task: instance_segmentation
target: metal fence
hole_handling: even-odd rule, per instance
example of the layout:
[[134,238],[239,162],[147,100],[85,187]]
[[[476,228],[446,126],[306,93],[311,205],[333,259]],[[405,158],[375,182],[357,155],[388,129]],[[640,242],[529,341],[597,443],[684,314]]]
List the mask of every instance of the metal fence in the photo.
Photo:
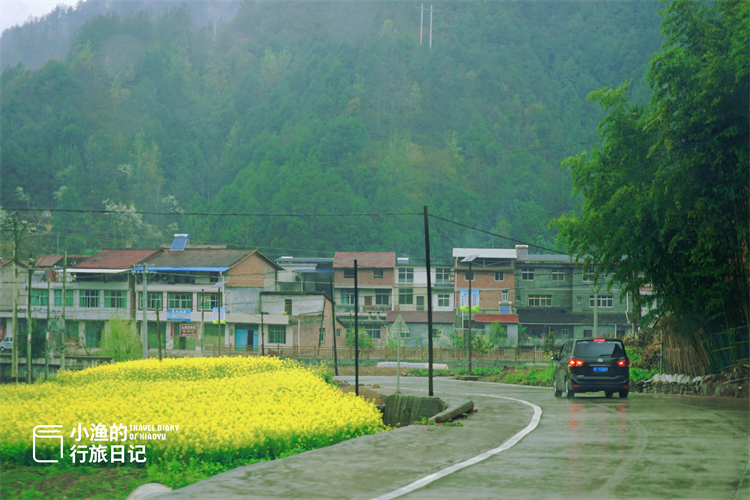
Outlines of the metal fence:
[[[543,354],[542,350],[535,346],[529,349],[492,349],[485,352],[472,351],[472,361],[527,361],[532,362],[549,360]],[[333,359],[333,347],[326,347],[286,346],[271,344],[264,347],[265,355],[294,358]],[[262,355],[261,346],[229,345],[214,345],[206,345],[206,354],[216,356],[257,356]],[[396,360],[398,355],[397,348],[376,347],[359,350],[359,359]],[[457,348],[435,347],[433,351],[433,361],[458,361],[467,359],[466,349]],[[402,347],[400,354],[401,360],[429,360],[428,347]],[[337,358],[342,359],[354,359],[354,348],[347,346],[337,347]]]
[[707,356],[711,373],[716,373],[724,369],[737,364],[746,364],[750,363],[750,337],[747,325],[746,327],[732,329],[727,331],[709,334],[702,336],[702,341],[703,347]]

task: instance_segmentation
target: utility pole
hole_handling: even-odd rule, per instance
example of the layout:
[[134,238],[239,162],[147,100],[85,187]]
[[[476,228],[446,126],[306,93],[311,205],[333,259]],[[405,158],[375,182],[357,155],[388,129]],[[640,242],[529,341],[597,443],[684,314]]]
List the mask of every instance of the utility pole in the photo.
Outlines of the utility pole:
[[50,283],[50,271],[45,272],[47,283],[47,302],[46,321],[45,344],[45,380],[49,380],[49,357],[50,323],[50,292],[51,288]]
[[200,297],[201,319],[201,356],[205,356],[205,325],[204,318],[205,306],[205,302],[204,289],[202,289]]
[[420,45],[422,45],[423,41],[423,26],[424,8],[424,4],[422,3],[419,8],[420,12]]
[[65,354],[66,350],[65,343],[65,338],[67,334],[66,325],[66,293],[67,271],[67,251],[64,252],[63,269],[62,303],[62,328],[61,339],[63,344],[60,354],[60,371],[65,371]]
[[[13,346],[12,347],[12,371],[11,376],[18,384],[18,347],[19,343],[18,336],[18,319],[17,315],[18,305],[18,268],[19,264],[18,259],[18,251],[23,234],[26,230],[28,224],[26,220],[20,222],[16,219],[11,217],[10,221],[11,227],[2,230],[12,232],[13,250],[13,286],[12,337]],[[33,227],[28,231],[33,233]]]
[[156,327],[158,351],[159,362],[160,361],[162,360],[162,347],[160,329],[159,308],[157,308],[156,311]]
[[33,268],[31,264],[31,259],[30,259],[28,271],[28,280],[27,303],[27,329],[28,333],[27,340],[27,362],[26,366],[27,372],[27,384],[31,384],[32,380],[32,323],[31,304],[32,286]]
[[359,377],[359,360],[358,337],[358,304],[359,306],[358,297],[358,262],[356,258],[354,261],[354,274],[355,296],[355,330],[354,334],[355,356],[355,395],[359,395],[358,383]]
[[472,281],[473,277],[472,270],[472,261],[469,261],[469,285],[468,310],[469,314],[468,327],[468,375],[471,375],[472,369],[471,355],[472,343]]
[[142,300],[142,304],[143,312],[141,329],[142,355],[144,360],[148,359],[148,348],[147,325],[147,311],[148,307],[147,286],[147,264],[143,263],[143,268],[142,285],[143,283]]
[[426,255],[427,289],[428,313],[428,388],[429,396],[433,396],[433,309],[432,296],[430,250],[428,218],[428,207],[424,206],[425,249]]
[[429,44],[430,52],[431,54],[432,44],[432,37],[433,17],[433,7],[431,3],[430,8],[430,33]]
[[330,279],[331,291],[332,316],[333,338],[333,346],[334,366],[334,370],[335,376],[338,376],[337,351],[337,347],[336,344],[337,340],[336,331],[336,315],[335,311],[336,303],[335,305],[334,284],[334,275],[332,274]]

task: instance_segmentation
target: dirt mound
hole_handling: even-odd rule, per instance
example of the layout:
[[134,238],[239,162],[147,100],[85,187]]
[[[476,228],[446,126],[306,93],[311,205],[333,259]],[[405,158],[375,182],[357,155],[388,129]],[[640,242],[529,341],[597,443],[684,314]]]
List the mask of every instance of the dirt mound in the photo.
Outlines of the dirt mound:
[[[359,397],[371,402],[376,405],[383,405],[383,395],[369,388],[360,386],[359,389]],[[355,392],[355,385],[348,385],[340,387],[343,393]]]

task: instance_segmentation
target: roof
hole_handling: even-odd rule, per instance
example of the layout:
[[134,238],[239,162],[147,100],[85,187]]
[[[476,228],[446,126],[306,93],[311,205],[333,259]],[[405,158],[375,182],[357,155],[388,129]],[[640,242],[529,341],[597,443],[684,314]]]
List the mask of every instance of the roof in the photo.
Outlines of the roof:
[[275,262],[257,250],[237,249],[192,248],[188,247],[183,251],[179,252],[161,251],[146,262],[149,268],[171,268],[168,270],[189,270],[186,268],[212,268],[206,270],[215,271],[219,268],[229,269],[248,256],[255,254],[266,260],[275,268],[280,268]]
[[81,268],[88,269],[129,269],[134,265],[143,261],[152,255],[158,252],[158,250],[103,250],[76,265],[75,269]]
[[[51,254],[49,255],[42,255],[38,260],[35,266],[36,268],[45,267],[53,267],[57,265],[62,266],[65,255],[57,255]],[[89,258],[91,256],[85,255],[67,255],[67,264],[71,267]]]
[[[185,249],[203,249],[207,248],[214,249],[225,249],[229,245],[223,244],[225,245],[197,244],[188,244]],[[166,244],[160,244],[160,248],[168,250],[170,249],[172,245],[170,242]]]
[[[11,260],[4,260],[0,261],[0,268],[4,267],[8,265],[12,264],[13,261]],[[28,267],[24,263],[19,261],[19,266],[22,267]]]
[[515,249],[498,249],[476,248],[453,248],[453,257],[462,258],[473,255],[476,255],[480,258],[511,259],[517,259],[517,254]]
[[582,263],[584,262],[583,258],[576,261],[570,256],[566,254],[530,254],[527,259],[522,259],[531,262],[544,262],[567,263]]
[[[568,325],[593,325],[593,312],[571,312],[567,309],[550,307],[517,307],[517,311],[520,323],[525,324]],[[604,312],[600,309],[598,313],[598,323],[601,325],[627,325],[628,321],[626,313]]]
[[519,323],[519,318],[518,314],[486,314],[478,313],[473,316],[473,320],[477,322],[484,323],[494,323],[515,324]]
[[[400,314],[406,323],[428,323],[428,311],[387,311],[386,319],[388,323],[394,323]],[[455,321],[455,313],[452,311],[433,311],[433,324],[453,324]]]
[[358,268],[395,268],[396,262],[396,252],[336,252],[334,258],[333,268],[354,268],[354,260],[357,260]]

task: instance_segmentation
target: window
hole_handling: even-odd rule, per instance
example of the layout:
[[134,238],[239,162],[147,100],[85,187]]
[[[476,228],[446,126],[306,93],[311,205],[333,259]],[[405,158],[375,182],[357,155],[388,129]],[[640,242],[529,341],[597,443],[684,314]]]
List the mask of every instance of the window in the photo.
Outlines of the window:
[[286,344],[286,325],[269,325],[269,344]]
[[474,281],[475,277],[475,272],[473,271],[469,272],[464,272],[464,280],[467,281]]
[[449,283],[450,281],[451,268],[436,268],[436,283],[439,284]]
[[582,298],[581,296],[577,296],[576,298],[576,302],[577,304],[581,304],[582,302]]
[[47,290],[43,289],[31,289],[31,306],[47,306],[49,302],[49,295]]
[[168,293],[168,309],[192,309],[192,294],[188,293]]
[[[598,301],[598,307],[609,308],[613,307],[613,296],[607,296],[601,295],[597,297]],[[594,307],[595,299],[592,294],[590,297],[590,304],[589,302],[590,307]]]
[[373,272],[373,278],[376,279],[380,279],[384,278],[384,271],[381,269],[374,269]]
[[497,281],[504,281],[504,272],[500,271],[496,271],[494,274],[494,280]]
[[561,270],[556,270],[552,272],[552,281],[564,281],[565,277],[565,272]]
[[585,282],[593,282],[595,277],[595,269],[590,267],[587,271],[582,273],[582,281]]
[[403,288],[399,290],[399,304],[413,304],[413,288]]
[[509,299],[509,293],[507,290],[503,290],[502,293],[502,300],[504,301],[508,301]]
[[336,330],[336,337],[341,337],[341,329],[339,328],[337,329]]
[[380,326],[376,325],[367,325],[366,327],[366,331],[370,338],[375,339],[380,339],[381,337],[381,330]]
[[562,329],[561,332],[563,336],[568,336],[568,329]]
[[320,328],[319,331],[319,344],[320,344],[324,343],[325,337],[325,330],[324,328]]
[[284,314],[288,315],[292,315],[292,299],[285,299],[284,304]]
[[508,304],[500,304],[499,307],[499,313],[502,314],[511,314],[511,306]]
[[440,337],[440,329],[436,328],[433,328],[432,331],[432,336],[433,338],[437,338]]
[[79,295],[79,307],[95,308],[99,307],[99,290],[80,290]]
[[522,280],[525,281],[533,281],[534,279],[534,270],[532,269],[531,269],[526,268],[522,269]]
[[[216,307],[219,307],[219,294],[203,294],[203,310],[211,310]],[[201,305],[200,303],[198,309],[201,310]],[[200,300],[201,294],[199,294],[199,302]]]
[[552,307],[552,295],[529,295],[528,300],[528,305],[531,306]]
[[584,338],[591,338],[592,336],[593,330],[584,330],[583,333]]
[[354,269],[344,269],[344,278],[348,279],[352,279],[356,276],[355,275]]
[[341,289],[341,297],[340,304],[345,305],[353,305],[355,297],[354,293],[354,289]]
[[[147,296],[148,308],[150,310],[162,310],[162,302],[163,294],[160,292],[149,292]],[[139,304],[138,308],[141,309],[143,308],[142,297],[142,293],[139,293]]]
[[450,294],[437,294],[437,301],[438,307],[450,307]]
[[124,291],[105,290],[104,295],[104,308],[119,308],[124,309],[126,306],[126,292]]
[[399,268],[398,283],[414,283],[414,268],[409,268]]
[[[74,290],[66,289],[65,292],[66,299],[65,304],[66,307],[73,307],[74,301]],[[54,290],[54,307],[62,307],[62,290]]]
[[390,290],[375,290],[375,305],[389,305],[390,301],[390,294],[391,294]]
[[423,296],[417,296],[416,299],[417,311],[422,311],[424,310],[425,302],[425,297]]
[[219,281],[219,277],[221,277],[217,274],[212,274],[214,273],[210,274],[209,275],[209,283],[218,283]]

